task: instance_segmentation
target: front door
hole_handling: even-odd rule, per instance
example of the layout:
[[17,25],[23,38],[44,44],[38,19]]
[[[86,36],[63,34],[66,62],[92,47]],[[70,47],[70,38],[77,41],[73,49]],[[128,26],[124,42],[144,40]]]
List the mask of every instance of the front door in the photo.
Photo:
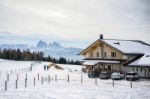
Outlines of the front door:
[[112,66],[110,65],[108,65],[107,68],[108,71],[111,71],[112,70]]

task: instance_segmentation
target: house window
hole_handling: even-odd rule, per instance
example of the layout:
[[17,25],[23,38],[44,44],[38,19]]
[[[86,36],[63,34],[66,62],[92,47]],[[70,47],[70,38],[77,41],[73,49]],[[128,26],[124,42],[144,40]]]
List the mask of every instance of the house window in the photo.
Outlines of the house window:
[[104,57],[107,57],[107,53],[105,51],[104,53]]
[[132,71],[134,71],[134,67],[133,66]]
[[111,70],[111,65],[108,65],[108,70]]
[[111,57],[116,57],[116,52],[111,52]]
[[143,69],[142,68],[141,66],[141,73]]
[[136,71],[138,71],[138,67],[137,66]]
[[99,57],[99,52],[97,52],[97,57]]

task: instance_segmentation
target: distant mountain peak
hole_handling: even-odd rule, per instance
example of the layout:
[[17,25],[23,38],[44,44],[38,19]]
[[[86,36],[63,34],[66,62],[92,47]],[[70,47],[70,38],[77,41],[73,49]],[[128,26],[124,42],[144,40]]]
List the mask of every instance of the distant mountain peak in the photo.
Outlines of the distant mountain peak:
[[40,40],[37,45],[37,48],[40,48],[47,47],[47,43],[43,41]]
[[51,48],[62,48],[62,46],[57,42],[52,42],[54,43],[49,43],[48,47],[49,46]]

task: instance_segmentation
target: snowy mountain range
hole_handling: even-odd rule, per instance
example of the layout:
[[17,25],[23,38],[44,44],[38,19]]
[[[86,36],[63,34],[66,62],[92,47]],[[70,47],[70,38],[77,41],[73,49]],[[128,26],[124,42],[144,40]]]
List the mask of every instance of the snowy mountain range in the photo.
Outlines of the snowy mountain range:
[[63,47],[60,43],[56,42],[51,43],[47,43],[43,41],[40,41],[36,44],[38,45],[32,46],[31,46],[23,44],[4,44],[0,45],[0,49],[5,49],[3,48],[10,49],[16,49],[25,50],[29,49],[31,51],[42,51],[46,57],[47,56],[49,55],[56,58],[63,57],[67,58],[68,59],[79,60],[83,57],[76,55],[82,50],[81,48],[67,47]]

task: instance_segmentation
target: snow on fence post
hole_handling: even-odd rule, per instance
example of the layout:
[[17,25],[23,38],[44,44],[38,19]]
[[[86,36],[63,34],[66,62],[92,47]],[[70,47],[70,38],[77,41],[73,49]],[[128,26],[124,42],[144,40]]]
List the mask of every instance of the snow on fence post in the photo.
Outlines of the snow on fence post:
[[36,80],[34,76],[34,87],[36,84]]
[[114,86],[114,79],[112,79],[112,86]]
[[97,77],[95,77],[95,85],[97,85]]
[[81,74],[81,85],[83,82],[83,76]]
[[55,74],[55,83],[57,80],[57,74]]
[[132,89],[132,80],[130,78],[130,86]]
[[43,84],[43,75],[41,78],[41,84]]
[[7,83],[9,80],[9,74],[7,74]]
[[18,86],[18,80],[16,80],[16,87],[15,87],[17,90]]
[[50,84],[50,75],[48,75],[48,81]]
[[69,77],[69,73],[68,75],[68,84],[70,79]]
[[5,91],[7,91],[7,81],[5,81]]

